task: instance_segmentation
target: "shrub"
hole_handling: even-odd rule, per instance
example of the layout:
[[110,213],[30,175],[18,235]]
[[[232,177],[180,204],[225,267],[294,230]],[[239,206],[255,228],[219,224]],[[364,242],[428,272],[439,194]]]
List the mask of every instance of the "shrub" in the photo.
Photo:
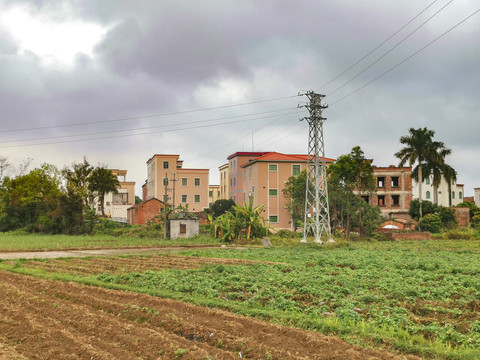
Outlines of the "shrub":
[[427,214],[420,220],[418,225],[420,229],[426,231],[434,233],[440,232],[440,231],[442,227],[442,221],[439,215],[435,214]]
[[452,208],[448,208],[442,206],[438,208],[438,214],[441,220],[443,229],[451,229],[457,226],[458,222],[456,217],[455,214],[455,210]]

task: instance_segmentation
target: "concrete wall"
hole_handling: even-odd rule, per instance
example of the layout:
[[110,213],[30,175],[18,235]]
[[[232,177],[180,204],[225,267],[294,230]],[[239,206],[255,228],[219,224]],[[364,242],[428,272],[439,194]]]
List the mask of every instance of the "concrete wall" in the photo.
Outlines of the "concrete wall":
[[[194,220],[177,219],[173,220],[170,220],[170,238],[174,239],[175,238],[186,238],[191,237],[199,233],[199,220]],[[182,226],[185,231],[182,234]]]

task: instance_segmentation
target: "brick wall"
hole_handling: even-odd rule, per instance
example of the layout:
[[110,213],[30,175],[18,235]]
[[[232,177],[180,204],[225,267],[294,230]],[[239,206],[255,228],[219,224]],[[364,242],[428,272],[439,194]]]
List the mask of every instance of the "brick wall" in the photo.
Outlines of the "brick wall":
[[470,219],[470,209],[466,207],[461,207],[463,208],[458,207],[456,208],[454,208],[456,217],[458,222],[458,225],[461,227],[467,227],[469,223]]
[[162,202],[156,199],[152,199],[150,200],[141,202],[133,207],[128,209],[128,220],[130,224],[135,225],[145,224],[149,221],[153,219],[161,210],[165,206]]

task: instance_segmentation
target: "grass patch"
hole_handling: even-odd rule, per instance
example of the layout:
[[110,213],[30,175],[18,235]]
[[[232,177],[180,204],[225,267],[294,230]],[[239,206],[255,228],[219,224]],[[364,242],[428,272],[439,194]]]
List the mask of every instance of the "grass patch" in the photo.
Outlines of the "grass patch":
[[0,251],[46,251],[74,249],[99,249],[103,248],[107,249],[116,248],[169,246],[202,245],[208,245],[219,244],[218,239],[198,236],[186,239],[173,239],[169,240],[150,238],[126,237],[118,237],[106,235],[84,235],[80,236],[62,235],[34,234],[3,233],[0,237]]

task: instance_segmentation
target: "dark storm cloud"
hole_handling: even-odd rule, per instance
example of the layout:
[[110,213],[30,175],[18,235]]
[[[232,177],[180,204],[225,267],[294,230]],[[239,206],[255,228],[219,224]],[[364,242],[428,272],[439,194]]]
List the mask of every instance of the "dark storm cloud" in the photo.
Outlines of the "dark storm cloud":
[[[4,1],[5,6],[21,5],[30,7],[47,18],[80,20],[104,26],[107,30],[105,36],[96,46],[93,57],[78,53],[74,66],[66,70],[45,67],[34,53],[18,54],[18,43],[0,28],[0,108],[9,120],[8,127],[82,122],[186,110],[296,94],[300,90],[315,89],[327,95],[356,74],[447,2],[439,1],[417,21],[374,54],[328,87],[319,88],[376,46],[432,2],[364,1],[213,1],[65,1],[64,12],[55,0],[34,1]],[[467,167],[465,157],[480,156],[478,145],[478,96],[480,48],[475,45],[480,36],[478,15],[387,75],[325,111],[327,155],[333,157],[349,152],[353,146],[360,145],[378,166],[396,163],[393,155],[399,148],[399,137],[407,133],[409,128],[427,127],[436,131],[436,136],[454,151],[451,160],[458,164],[459,179],[472,189],[480,173]],[[251,140],[248,135],[271,121],[263,120],[257,122],[140,137],[57,146],[80,162],[83,155],[136,173],[134,180],[141,185],[145,177],[144,161],[155,152],[178,152],[185,161],[211,151],[193,166],[210,167],[213,175],[229,153],[240,150],[250,150]],[[475,10],[468,2],[453,3],[373,67],[324,101],[332,104],[397,64]],[[214,118],[294,106],[306,99],[298,99],[177,117],[114,123],[81,129],[87,131],[117,129]],[[292,115],[271,124],[254,135],[255,146],[269,145],[267,150],[290,152],[306,152],[305,124],[295,125],[284,140],[271,144],[270,138],[298,121],[298,116]],[[34,158],[35,148],[22,153]],[[55,135],[68,130],[55,129]],[[226,95],[234,87],[232,96]],[[463,173],[469,180],[462,180]]]

